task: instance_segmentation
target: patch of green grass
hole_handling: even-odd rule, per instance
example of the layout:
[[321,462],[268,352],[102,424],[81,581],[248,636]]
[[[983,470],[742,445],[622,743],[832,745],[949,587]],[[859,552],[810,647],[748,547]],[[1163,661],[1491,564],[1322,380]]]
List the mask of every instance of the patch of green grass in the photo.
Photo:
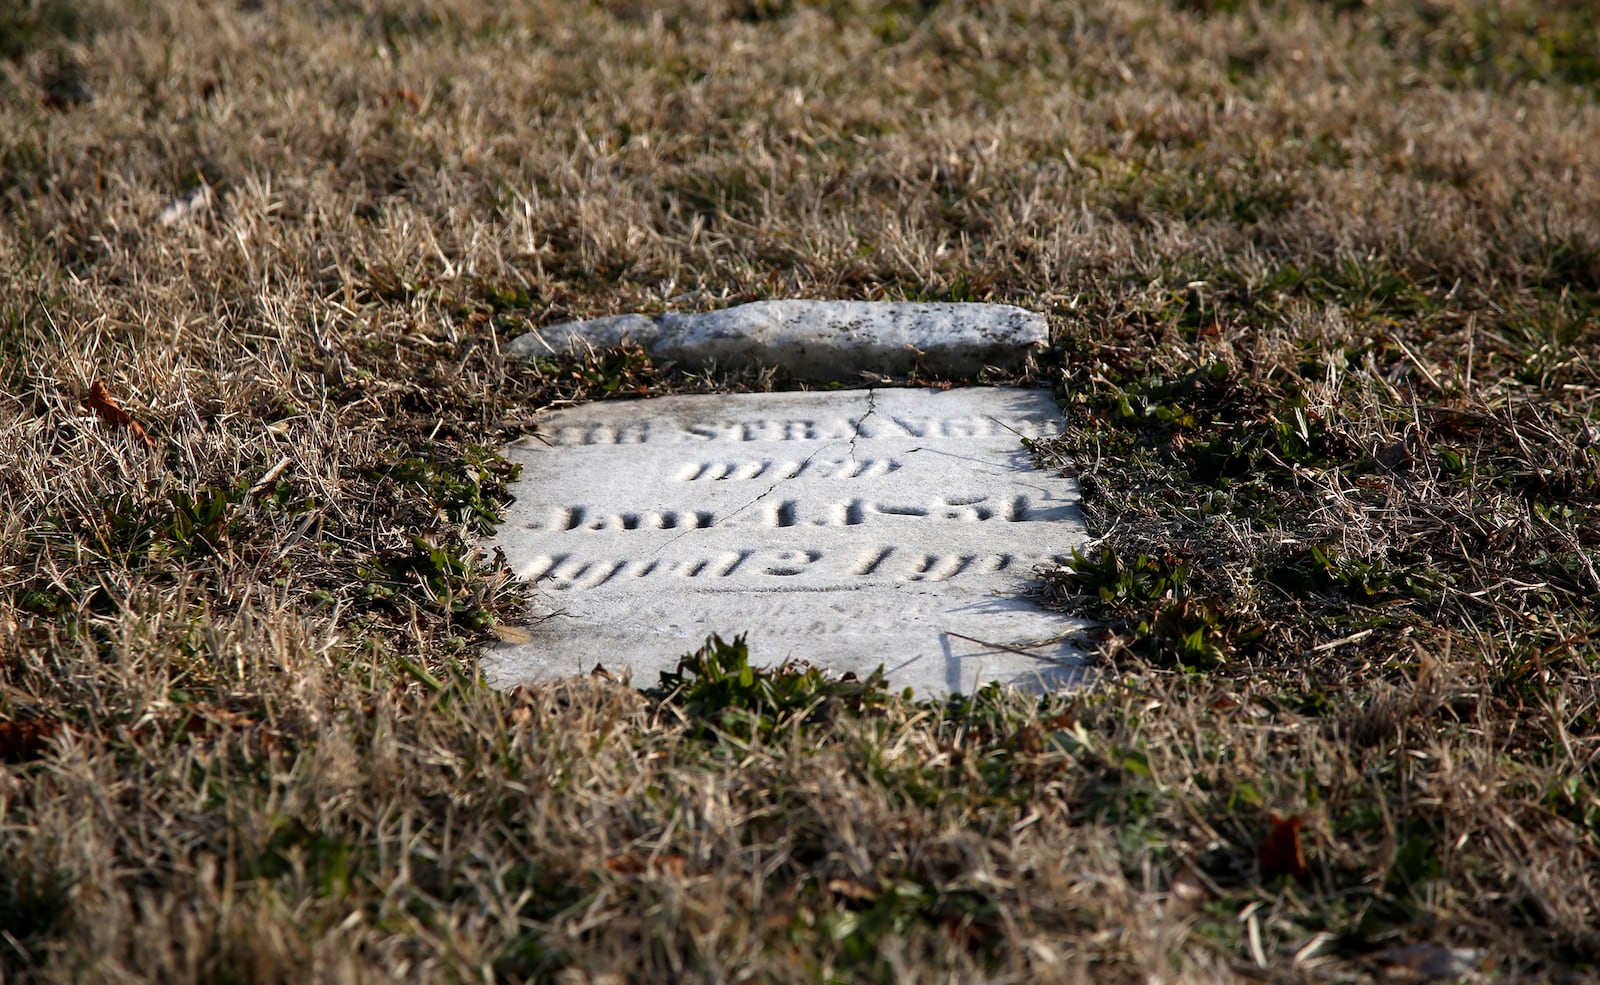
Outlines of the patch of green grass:
[[1291,481],[1303,470],[1325,469],[1349,459],[1349,444],[1319,416],[1306,410],[1303,400],[1291,395],[1285,405],[1261,418],[1222,429],[1212,437],[1189,446],[1181,453],[1194,479],[1204,483],[1219,483],[1247,478],[1268,483]]
[[747,222],[758,211],[762,195],[767,191],[758,177],[741,168],[718,172],[690,171],[677,180],[664,185],[661,190],[663,209],[671,211],[681,211],[704,220],[710,229],[718,229],[727,220]]
[[521,467],[508,462],[489,448],[470,444],[458,455],[434,457],[435,449],[424,449],[424,454],[400,457],[380,468],[369,470],[370,478],[414,488],[424,495],[440,519],[452,524],[462,524],[479,533],[490,533],[501,520],[500,508],[505,501],[505,483],[517,479]]
[[350,892],[352,879],[363,878],[363,848],[342,838],[309,829],[302,819],[280,814],[261,844],[248,846],[238,860],[241,878],[251,880],[274,881],[288,879],[310,885],[320,896],[334,900],[342,899]]
[[659,382],[659,375],[649,355],[639,345],[628,345],[598,351],[591,356],[577,358],[571,365],[570,374],[578,381],[606,395],[635,395],[647,393]]
[[1156,217],[1171,217],[1191,221],[1216,220],[1247,226],[1282,216],[1295,208],[1302,200],[1300,192],[1278,179],[1264,175],[1251,175],[1249,168],[1240,173],[1199,170],[1189,173],[1166,171],[1140,173],[1128,180],[1118,212],[1127,219],[1146,220]]
[[46,519],[37,530],[40,536],[50,536],[52,531],[74,530],[86,535],[108,561],[122,568],[140,568],[148,565],[179,564],[235,550],[241,528],[238,513],[250,489],[250,481],[241,479],[230,486],[201,485],[192,492],[174,488],[161,500],[123,492],[106,496],[93,515]]
[[1217,668],[1242,656],[1263,635],[1263,627],[1226,600],[1212,597],[1169,600],[1156,604],[1150,614],[1135,626],[1129,646],[1132,651],[1157,665],[1185,670]]
[[945,933],[982,966],[995,964],[998,954],[1000,913],[994,903],[980,890],[946,888],[907,878],[882,880],[873,886],[836,881],[829,887],[811,887],[800,898],[799,916],[788,935],[791,942],[808,942],[819,937],[833,957],[828,966],[809,969],[823,980],[882,980],[895,972],[887,951],[910,937]]
[[240,480],[228,488],[202,487],[194,496],[180,490],[169,495],[173,510],[170,524],[162,533],[169,539],[175,551],[192,556],[202,556],[207,553],[219,553],[228,549],[238,530],[237,508],[249,491],[249,480]]
[[408,606],[417,606],[445,616],[451,625],[481,633],[494,624],[493,603],[485,596],[489,589],[479,575],[475,548],[450,540],[416,535],[410,538],[409,548],[381,552],[357,572],[362,581],[361,597],[367,603],[397,615],[404,614]]
[[1421,278],[1415,273],[1386,260],[1343,257],[1338,262],[1309,267],[1287,264],[1270,268],[1261,275],[1247,278],[1219,277],[1219,286],[1236,290],[1241,302],[1264,313],[1282,313],[1284,301],[1303,301],[1335,306],[1360,320],[1389,322],[1426,315],[1439,308],[1431,281]]
[[746,639],[741,635],[729,643],[714,635],[703,646],[680,660],[675,670],[662,672],[657,686],[646,693],[677,708],[699,729],[715,728],[750,738],[769,735],[792,723],[796,715],[816,713],[827,703],[858,709],[887,701],[886,682],[881,666],[864,680],[834,680],[814,666],[788,662],[769,671],[751,667]]
[[103,13],[96,5],[79,0],[0,0],[0,58],[16,59],[30,52],[59,42],[81,38],[91,33]]
[[1471,5],[1433,23],[1425,58],[1444,67],[1454,78],[1473,86],[1501,90],[1531,83],[1561,85],[1591,92],[1600,79],[1600,16],[1591,4],[1580,3],[1520,3]]
[[1319,544],[1295,546],[1264,572],[1264,581],[1277,589],[1298,596],[1335,591],[1356,602],[1373,605],[1403,597],[1418,597],[1426,573],[1400,570],[1378,563],[1366,563],[1343,557],[1336,546]]
[[1189,565],[1179,560],[1140,555],[1127,560],[1109,546],[1102,545],[1088,556],[1076,550],[1066,564],[1072,575],[1067,584],[1079,593],[1097,599],[1101,612],[1114,616],[1126,616],[1172,596],[1187,584]]

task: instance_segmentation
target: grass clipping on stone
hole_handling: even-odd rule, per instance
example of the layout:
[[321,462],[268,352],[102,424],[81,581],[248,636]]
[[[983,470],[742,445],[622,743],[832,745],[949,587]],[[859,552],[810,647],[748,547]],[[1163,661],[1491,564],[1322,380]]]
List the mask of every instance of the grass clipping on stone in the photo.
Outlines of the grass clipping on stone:
[[[1478,2],[701,3],[84,5],[44,0],[0,12],[0,978],[25,981],[1304,980],[1440,977],[1583,980],[1600,950],[1600,725],[1595,681],[1600,518],[1595,409],[1600,267],[1596,16],[1588,3]],[[508,468],[492,451],[559,402],[787,386],[780,375],[682,371],[626,349],[523,365],[501,359],[501,345],[534,325],[626,311],[697,310],[783,296],[1008,301],[1048,313],[1057,341],[1036,377],[1062,394],[1069,430],[1035,452],[1080,478],[1096,544],[1048,579],[1060,605],[1104,619],[1097,686],[1042,699],[995,692],[918,706],[870,681],[831,681],[804,667],[751,672],[740,640],[720,640],[644,692],[598,676],[501,695],[477,683],[474,653],[523,619],[524,589],[472,545],[496,517]]]

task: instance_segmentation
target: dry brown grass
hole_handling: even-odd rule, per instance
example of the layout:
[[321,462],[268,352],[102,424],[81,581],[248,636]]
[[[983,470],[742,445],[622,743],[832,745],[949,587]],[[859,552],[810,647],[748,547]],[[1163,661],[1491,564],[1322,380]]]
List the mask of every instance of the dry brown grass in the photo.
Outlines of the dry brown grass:
[[[1462,967],[1481,978],[1586,980],[1600,945],[1600,699],[1595,682],[1600,515],[1595,418],[1600,209],[1597,15],[1580,0],[1093,0],[1087,3],[434,3],[0,3],[0,979],[48,981],[562,980],[1332,980],[1407,975],[1405,944],[1482,951]],[[1000,299],[1050,313],[1061,343],[1043,374],[1069,408],[1069,434],[1042,453],[1073,457],[1102,546],[1057,586],[1107,619],[1102,686],[1041,701],[999,693],[933,707],[781,676],[744,695],[644,694],[597,679],[497,695],[475,682],[475,648],[520,613],[519,588],[472,549],[505,475],[492,450],[555,400],[786,383],[652,366],[635,352],[525,367],[499,357],[510,336],[564,318],[793,296]],[[1256,857],[1273,815],[1302,817],[1306,875],[1275,878]],[[96,379],[151,433],[153,450],[82,406]],[[163,208],[205,184],[210,206],[162,223]]]

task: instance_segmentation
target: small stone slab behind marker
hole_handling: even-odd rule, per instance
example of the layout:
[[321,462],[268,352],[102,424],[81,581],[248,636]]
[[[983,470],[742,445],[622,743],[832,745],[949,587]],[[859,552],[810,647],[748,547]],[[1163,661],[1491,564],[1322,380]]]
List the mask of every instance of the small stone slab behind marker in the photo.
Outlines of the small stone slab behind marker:
[[863,677],[882,663],[894,687],[912,686],[922,696],[971,691],[992,681],[1038,688],[1056,688],[1081,678],[1081,654],[1061,639],[1083,625],[1024,598],[1037,566],[1069,553],[1086,539],[1075,481],[1035,467],[1020,439],[1056,434],[1061,415],[1045,390],[970,388],[944,391],[889,389],[674,397],[581,405],[548,414],[538,437],[523,439],[507,451],[524,469],[496,540],[516,573],[535,582],[532,641],[492,647],[481,664],[495,686],[631,666],[635,685],[649,687],[714,632],[727,640],[746,632],[753,664],[770,666],[792,658]]
[[705,313],[669,313],[654,317],[631,314],[551,326],[513,339],[507,354],[530,358],[588,345],[600,349],[629,341],[642,345],[654,358],[692,365],[716,364],[731,367],[777,365],[801,380],[858,380],[860,372],[906,373],[918,368],[949,376],[971,376],[990,366],[1005,370],[1022,370],[1031,354],[1046,344],[1049,330],[1044,315],[1007,305],[970,303],[921,303],[781,300],[752,303]]

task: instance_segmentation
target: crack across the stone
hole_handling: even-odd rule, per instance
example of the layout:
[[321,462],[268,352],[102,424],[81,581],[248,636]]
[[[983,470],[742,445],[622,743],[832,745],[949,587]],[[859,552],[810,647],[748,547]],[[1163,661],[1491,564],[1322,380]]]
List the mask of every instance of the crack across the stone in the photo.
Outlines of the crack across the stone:
[[[803,473],[816,457],[829,449],[837,446],[837,442],[830,442],[820,446],[804,459],[800,467],[791,475],[777,480],[764,491],[736,509],[715,520],[709,527],[715,527],[739,515],[764,500],[786,482]],[[853,432],[849,440],[848,449],[851,463],[856,464],[855,446],[862,433],[865,422],[875,412],[875,389],[868,389],[867,394],[867,409],[855,422]],[[653,557],[682,538],[691,534],[693,530],[689,528],[661,544],[647,556]]]
[[851,463],[856,464],[855,452],[856,444],[861,435],[864,424],[872,415],[875,411],[876,390],[870,388],[867,392],[868,402],[866,411],[856,422],[855,430],[850,439],[849,446],[849,452]]
[[[761,493],[738,508],[714,521],[710,526],[715,527],[727,520],[734,518],[771,495],[781,485],[795,477],[789,476],[778,480]],[[832,443],[818,447],[801,464],[795,475],[803,474],[805,470],[816,456],[835,445]]]

